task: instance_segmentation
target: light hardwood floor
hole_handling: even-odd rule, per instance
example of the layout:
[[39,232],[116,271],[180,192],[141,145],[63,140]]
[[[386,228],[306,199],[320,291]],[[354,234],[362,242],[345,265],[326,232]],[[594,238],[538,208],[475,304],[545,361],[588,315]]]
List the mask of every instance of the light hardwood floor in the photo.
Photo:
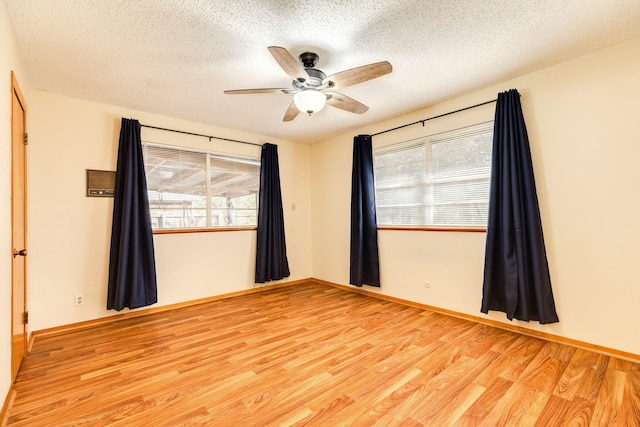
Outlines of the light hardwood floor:
[[320,284],[311,283],[291,286],[125,320],[68,333],[38,337],[22,366],[15,384],[15,400],[8,414],[8,426],[318,426],[500,426],[504,425],[577,426],[640,426],[640,365],[627,361]]

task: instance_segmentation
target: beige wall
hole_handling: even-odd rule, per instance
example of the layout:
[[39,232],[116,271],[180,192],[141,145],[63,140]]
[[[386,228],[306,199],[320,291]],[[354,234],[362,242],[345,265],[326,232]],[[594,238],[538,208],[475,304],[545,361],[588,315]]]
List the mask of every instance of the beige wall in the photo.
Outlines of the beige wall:
[[[640,300],[640,279],[635,268],[640,258],[640,194],[637,187],[640,182],[640,108],[640,38],[633,41],[499,84],[369,127],[313,145],[311,190],[313,207],[312,225],[313,277],[341,284],[348,284],[350,178],[353,136],[359,133],[370,134],[495,98],[497,93],[514,87],[519,90],[529,134],[553,287],[560,323],[551,325],[513,321],[516,325],[624,351],[640,354],[638,304]],[[379,231],[382,288],[365,288],[388,295],[473,315],[480,316],[485,237],[484,233]],[[419,125],[374,137],[375,147],[493,119],[495,104],[486,106],[427,122],[424,128]],[[503,313],[490,312],[489,319],[507,322]],[[431,282],[431,289],[424,288],[425,281]]]
[[0,405],[10,388],[11,343],[11,257],[6,255],[10,254],[11,246],[11,114],[10,73],[14,71],[24,97],[29,106],[28,84],[11,26],[5,3],[0,1],[0,169],[0,247],[3,254],[0,258]]
[[[30,131],[30,237],[29,303],[32,330],[38,330],[108,316],[117,312],[105,310],[106,301],[111,221],[113,198],[86,198],[85,169],[115,170],[121,117],[134,118],[145,124],[259,143],[270,142],[278,144],[288,251],[292,280],[311,277],[310,238],[310,198],[309,191],[310,149],[308,145],[218,128],[32,90],[31,96],[33,124]],[[163,235],[154,235],[158,285],[158,306],[176,303],[253,288],[256,231],[237,231]],[[141,137],[148,141],[229,153],[260,156],[260,147],[214,140],[143,128]],[[73,306],[75,294],[84,294],[85,304],[80,307]],[[291,203],[296,203],[296,211],[291,209]]]

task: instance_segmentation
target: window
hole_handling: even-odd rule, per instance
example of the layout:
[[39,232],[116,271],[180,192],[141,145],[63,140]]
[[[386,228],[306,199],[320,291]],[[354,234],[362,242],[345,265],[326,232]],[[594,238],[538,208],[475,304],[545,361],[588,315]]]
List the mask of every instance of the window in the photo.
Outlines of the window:
[[377,218],[379,226],[460,227],[487,227],[493,129],[493,121],[439,134],[375,149],[373,154],[376,191]]
[[260,159],[240,156],[193,151],[147,143],[143,143],[143,149],[152,225],[153,230],[170,229],[231,227],[252,227],[257,225],[257,201],[259,182]]

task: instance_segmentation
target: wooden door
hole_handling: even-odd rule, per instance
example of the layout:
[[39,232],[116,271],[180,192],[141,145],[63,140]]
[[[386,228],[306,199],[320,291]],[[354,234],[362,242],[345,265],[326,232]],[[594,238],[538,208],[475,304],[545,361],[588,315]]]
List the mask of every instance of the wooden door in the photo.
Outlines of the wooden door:
[[27,226],[26,215],[27,211],[26,184],[27,180],[26,157],[27,138],[26,129],[26,106],[13,71],[11,75],[12,111],[11,125],[12,129],[12,194],[11,198],[12,210],[12,307],[12,317],[11,322],[12,332],[11,347],[12,351],[11,368],[12,382],[15,378],[21,363],[27,351],[27,342],[26,283],[26,236]]

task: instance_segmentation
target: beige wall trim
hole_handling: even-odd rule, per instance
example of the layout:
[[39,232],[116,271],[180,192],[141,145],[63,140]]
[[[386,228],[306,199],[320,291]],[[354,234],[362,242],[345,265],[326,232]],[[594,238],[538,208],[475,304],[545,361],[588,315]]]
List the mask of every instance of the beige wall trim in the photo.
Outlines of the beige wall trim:
[[159,307],[138,310],[98,319],[50,328],[32,332],[30,345],[39,336],[68,333],[85,328],[117,321],[123,319],[151,314],[238,296],[262,292],[267,290],[311,282],[335,287],[357,293],[451,316],[542,339],[549,341],[572,346],[597,352],[611,356],[640,363],[640,355],[568,338],[504,323],[493,320],[432,306],[349,286],[314,278],[307,278],[298,280],[267,285],[245,290]]
[[[35,338],[33,332],[30,332],[29,335],[27,346],[27,354],[29,354],[30,353],[32,348],[35,341]],[[0,427],[4,427],[2,426],[0,425]]]
[[148,315],[149,314],[163,312],[218,300],[251,294],[273,289],[305,283],[310,283],[310,278],[298,280],[258,286],[255,288],[193,300],[169,305],[136,310],[115,315],[61,326],[34,331],[32,335],[32,340],[40,336],[53,335],[69,333],[82,329],[119,321],[119,320]]
[[390,301],[439,313],[510,331],[558,343],[593,351],[638,363],[640,363],[640,355],[572,339],[504,323],[482,317],[461,313],[454,311],[398,298],[370,291],[352,286],[343,285],[318,279],[312,278],[311,281],[315,283],[323,284],[358,293],[373,297]]

